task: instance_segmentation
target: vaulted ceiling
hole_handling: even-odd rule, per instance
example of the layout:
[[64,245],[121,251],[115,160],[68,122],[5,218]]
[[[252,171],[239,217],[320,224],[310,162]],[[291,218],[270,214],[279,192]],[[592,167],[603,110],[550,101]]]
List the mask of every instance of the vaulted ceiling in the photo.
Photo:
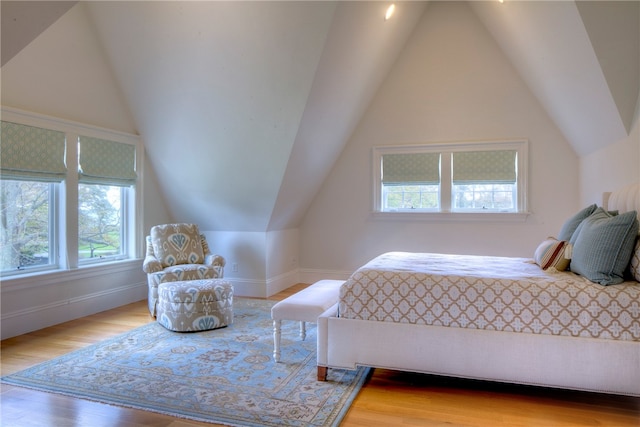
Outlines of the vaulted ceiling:
[[[267,231],[297,227],[358,122],[422,16],[429,13],[428,2],[398,2],[395,16],[386,22],[383,18],[388,2],[271,1],[197,2],[170,1],[86,2],[2,2],[2,72],[21,56],[35,39],[47,36],[47,29],[73,10],[89,29],[124,101],[125,122],[143,137],[147,155],[174,219],[199,223],[204,230]],[[578,154],[587,155],[628,135],[640,95],[640,1],[608,2],[507,2],[469,2],[472,8]]]

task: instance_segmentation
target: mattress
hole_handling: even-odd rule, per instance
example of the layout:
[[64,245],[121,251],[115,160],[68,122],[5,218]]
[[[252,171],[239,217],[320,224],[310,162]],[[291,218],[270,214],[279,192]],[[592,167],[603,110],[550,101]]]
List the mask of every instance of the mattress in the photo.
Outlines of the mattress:
[[634,341],[640,341],[640,283],[632,281],[612,286],[601,286],[570,272],[544,271],[530,259],[523,258],[391,252],[375,258],[353,273],[340,289],[339,316],[344,318],[491,330]]

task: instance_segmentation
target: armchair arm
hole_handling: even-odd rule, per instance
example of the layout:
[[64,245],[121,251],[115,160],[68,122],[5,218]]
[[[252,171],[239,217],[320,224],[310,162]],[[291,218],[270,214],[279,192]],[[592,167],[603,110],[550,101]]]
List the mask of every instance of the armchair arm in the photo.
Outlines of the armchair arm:
[[148,274],[158,272],[163,270],[162,266],[159,260],[152,255],[147,255],[144,260],[143,265],[143,271]]
[[224,267],[226,263],[226,262],[225,258],[219,255],[213,254],[209,254],[205,256],[205,259],[204,264],[213,266],[217,266]]
[[221,255],[209,254],[205,256],[205,265],[209,265],[213,267],[216,272],[216,278],[224,278],[224,267],[226,263],[225,259]]
[[143,271],[148,274],[154,273],[163,270],[162,264],[155,256],[150,236],[146,236],[146,251],[145,258],[143,262]]

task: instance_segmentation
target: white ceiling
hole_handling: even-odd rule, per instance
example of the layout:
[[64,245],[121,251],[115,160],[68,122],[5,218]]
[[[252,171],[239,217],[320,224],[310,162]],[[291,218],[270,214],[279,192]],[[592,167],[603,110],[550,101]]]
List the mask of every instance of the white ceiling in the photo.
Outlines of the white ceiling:
[[[203,230],[266,231],[297,227],[326,176],[422,15],[430,12],[427,2],[398,2],[396,16],[387,22],[382,19],[387,2],[181,2],[82,2],[73,8],[95,34],[137,132],[142,135],[150,162],[175,220],[198,222]],[[471,2],[472,8],[580,156],[588,154],[628,135],[640,95],[640,2],[526,2]],[[22,2],[2,2],[2,65],[16,61],[26,46],[68,10],[71,2],[50,2],[35,9]]]

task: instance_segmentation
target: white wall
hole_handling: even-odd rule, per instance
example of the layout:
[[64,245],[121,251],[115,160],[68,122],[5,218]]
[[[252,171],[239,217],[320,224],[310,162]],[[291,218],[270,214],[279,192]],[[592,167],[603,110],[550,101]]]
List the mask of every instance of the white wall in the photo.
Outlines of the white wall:
[[298,229],[289,229],[280,231],[264,232],[206,231],[202,231],[206,237],[212,253],[219,254],[225,258],[226,262],[224,277],[234,285],[234,294],[239,296],[266,297],[285,289],[298,282]]
[[[152,226],[159,224],[163,224],[175,222],[167,208],[165,196],[160,190],[155,171],[145,152],[143,160],[145,173],[141,188],[143,196],[143,232],[144,236],[148,235]],[[144,241],[142,243],[143,247],[142,256],[146,255],[145,254],[146,245]]]
[[284,229],[286,230],[272,231],[267,233],[266,238],[266,252],[265,256],[266,272],[266,296],[270,296],[299,282],[298,264],[299,250],[299,229]]
[[[430,4],[416,30],[365,114],[308,212],[300,229],[301,248],[300,263],[304,280],[346,274],[382,252],[396,250],[531,257],[538,243],[547,236],[556,234],[565,219],[579,209],[578,159],[575,153],[466,3],[456,2],[439,2]],[[479,140],[499,140],[518,137],[529,139],[529,216],[525,222],[500,223],[407,221],[380,220],[370,217],[372,192],[371,148],[377,145]]]
[[611,191],[625,186],[640,181],[640,95],[639,103],[629,136],[619,141],[615,141],[606,147],[580,159],[581,204],[585,206],[592,203],[600,204],[602,200],[602,192]]

